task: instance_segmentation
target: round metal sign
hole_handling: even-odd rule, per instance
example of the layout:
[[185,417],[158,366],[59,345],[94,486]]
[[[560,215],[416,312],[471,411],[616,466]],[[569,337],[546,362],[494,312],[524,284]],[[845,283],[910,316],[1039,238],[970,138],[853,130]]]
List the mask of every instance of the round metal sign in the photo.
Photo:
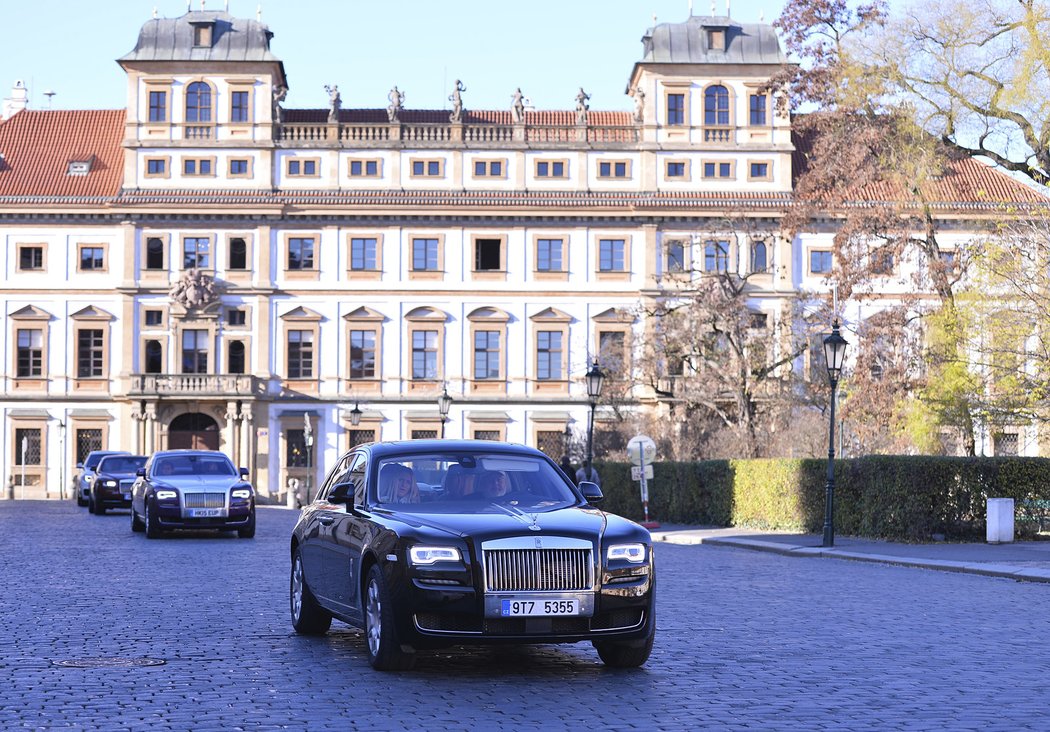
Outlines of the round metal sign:
[[632,464],[640,467],[652,463],[656,455],[656,446],[654,441],[646,435],[639,435],[630,439],[627,445],[627,453]]

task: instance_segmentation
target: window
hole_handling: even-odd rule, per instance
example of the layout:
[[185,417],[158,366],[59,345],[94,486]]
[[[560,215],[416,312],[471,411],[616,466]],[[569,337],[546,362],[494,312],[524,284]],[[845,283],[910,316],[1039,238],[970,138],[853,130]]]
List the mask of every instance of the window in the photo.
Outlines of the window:
[[315,269],[315,240],[311,237],[293,237],[288,239],[288,270],[294,270],[298,271]]
[[537,271],[544,272],[560,272],[564,271],[563,262],[563,249],[564,243],[562,239],[537,239]]
[[305,430],[301,429],[288,429],[286,432],[286,467],[291,468],[305,468],[307,464],[307,447],[306,443]]
[[79,267],[80,271],[101,271],[105,270],[105,251],[103,247],[95,246],[81,246],[79,252]]
[[725,29],[707,29],[708,50],[725,50]]
[[190,269],[197,268],[202,269],[210,267],[210,238],[206,237],[188,237],[183,240],[183,269]]
[[769,163],[765,162],[751,162],[749,165],[749,179],[754,180],[771,180],[771,167]]
[[93,451],[101,450],[103,446],[102,441],[102,429],[96,428],[79,428],[75,430],[75,463],[83,463],[89,453]]
[[705,90],[704,107],[704,125],[726,125],[730,124],[729,111],[729,94],[727,88],[721,85],[712,85]]
[[42,270],[44,267],[44,250],[42,246],[19,246],[19,270],[24,271]]
[[750,124],[753,126],[762,126],[767,124],[767,96],[762,94],[752,94],[749,99],[750,109]]
[[145,269],[150,270],[160,270],[164,269],[164,243],[162,239],[157,237],[148,237],[146,243]]
[[626,363],[625,334],[621,331],[601,331],[599,335],[599,350],[598,359],[602,369],[615,374],[621,374]]
[[499,430],[483,430],[479,429],[473,431],[473,439],[478,440],[501,441],[501,434]]
[[754,330],[766,330],[768,326],[768,313],[752,312],[749,319],[749,327]]
[[376,377],[376,334],[374,330],[351,330],[349,334],[350,352],[350,367],[349,379],[370,379]]
[[566,177],[566,163],[562,161],[536,161],[536,177],[542,177],[561,178]]
[[42,430],[38,428],[15,428],[15,453],[14,466],[31,465],[37,466],[42,464]]
[[350,265],[350,269],[358,271],[373,271],[377,269],[377,238],[351,238]]
[[685,122],[685,95],[681,93],[667,94],[667,125],[683,125]]
[[228,269],[233,270],[243,270],[247,269],[247,243],[244,238],[236,237],[230,239],[228,245]]
[[500,271],[503,269],[502,260],[502,239],[484,239],[480,238],[475,240],[475,258],[474,267],[475,271]]
[[210,158],[188,158],[183,160],[183,174],[186,176],[212,176],[214,169],[214,161]]
[[211,89],[205,82],[193,82],[187,87],[186,98],[186,123],[207,123],[212,121],[211,108]]
[[230,308],[226,310],[226,321],[229,326],[246,326],[246,310],[239,308]]
[[565,454],[565,442],[564,433],[560,430],[538,430],[536,433],[536,447],[553,460],[558,460],[560,455]]
[[209,47],[212,43],[212,25],[209,23],[193,23],[193,47]]
[[625,240],[621,239],[601,239],[599,242],[599,272],[621,272],[625,271]]
[[673,273],[685,271],[685,242],[681,240],[669,240],[666,244],[666,271]]
[[895,260],[893,252],[883,249],[872,251],[870,257],[872,273],[883,275],[891,275],[894,271],[894,264]]
[[733,178],[733,162],[704,162],[704,178]]
[[668,161],[666,164],[666,178],[685,178],[687,174],[687,163],[684,161]]
[[412,332],[412,379],[434,379],[438,377],[437,363],[438,331],[418,330]]
[[832,252],[829,250],[810,250],[810,274],[829,274],[832,270]]
[[359,445],[376,441],[376,433],[374,429],[350,429],[348,432],[349,448],[351,449]]
[[231,122],[238,123],[246,122],[250,121],[249,110],[249,91],[233,91],[231,95],[231,114],[230,116]]
[[19,378],[41,377],[43,372],[42,366],[43,354],[43,331],[38,329],[17,329],[17,362],[16,373]]
[[751,270],[754,274],[768,271],[768,259],[767,246],[764,241],[756,241],[752,243],[751,254]]
[[412,177],[443,177],[443,161],[439,160],[412,160]]
[[148,158],[146,161],[146,175],[162,177],[167,175],[167,168],[168,158]]
[[993,435],[993,453],[997,456],[1019,456],[1019,435],[1016,433],[997,433]]
[[414,238],[412,241],[412,269],[415,271],[438,271],[438,239],[422,238]]
[[150,90],[148,100],[149,104],[148,117],[149,121],[154,123],[167,121],[167,91]]
[[504,162],[499,160],[489,161],[476,160],[474,163],[474,177],[489,177],[500,178],[504,177],[505,169]]
[[416,440],[419,439],[436,439],[438,436],[438,431],[434,429],[412,429],[410,433],[410,439]]
[[250,165],[248,159],[238,158],[229,160],[229,175],[234,176],[245,177],[249,175]]
[[599,178],[629,178],[629,163],[626,161],[603,161],[599,163]]
[[208,330],[184,330],[182,336],[182,374],[208,374]]
[[563,331],[537,331],[537,380],[558,380],[562,379]]
[[484,331],[480,330],[474,332],[474,379],[478,380],[493,379],[498,379],[500,375],[500,340],[498,331]]
[[150,374],[158,374],[163,372],[163,349],[159,340],[147,340],[145,344],[144,362],[144,372]]
[[155,309],[148,309],[144,311],[144,324],[148,327],[159,327],[163,325],[163,311]]
[[728,261],[729,245],[728,241],[709,241],[705,243],[705,265],[704,267],[706,272],[724,272],[728,270]]
[[246,373],[246,357],[245,344],[241,341],[230,341],[228,345],[227,368],[227,372],[231,374],[242,374]]
[[292,177],[309,177],[318,175],[319,168],[319,164],[317,160],[305,159],[290,159],[287,163],[287,174]]
[[313,378],[313,330],[288,330],[288,377],[292,379],[307,378]]
[[104,333],[102,329],[94,329],[82,328],[77,331],[77,378],[94,378],[103,376],[104,356],[103,350],[104,344]]
[[379,160],[351,160],[349,164],[349,173],[351,177],[378,177],[379,165]]

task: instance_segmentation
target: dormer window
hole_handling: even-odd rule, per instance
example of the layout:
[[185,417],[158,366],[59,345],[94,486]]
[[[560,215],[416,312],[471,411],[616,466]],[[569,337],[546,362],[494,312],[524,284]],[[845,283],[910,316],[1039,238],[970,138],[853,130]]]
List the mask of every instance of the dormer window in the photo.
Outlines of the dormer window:
[[91,169],[92,164],[94,157],[81,160],[70,160],[67,164],[67,175],[72,176],[87,176]]
[[708,28],[707,33],[708,49],[712,51],[725,51],[725,29],[714,29]]
[[213,22],[202,22],[192,23],[193,33],[193,47],[211,47],[213,39]]

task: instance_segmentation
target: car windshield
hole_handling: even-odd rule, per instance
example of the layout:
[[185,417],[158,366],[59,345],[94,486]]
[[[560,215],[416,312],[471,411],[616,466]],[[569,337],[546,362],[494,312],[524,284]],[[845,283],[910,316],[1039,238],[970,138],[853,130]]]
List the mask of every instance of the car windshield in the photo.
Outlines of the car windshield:
[[98,463],[98,473],[126,473],[130,474],[135,473],[137,469],[143,467],[147,459],[145,456],[127,456],[113,456],[105,457]]
[[157,457],[151,470],[153,475],[163,476],[233,476],[237,474],[232,463],[223,455],[218,454],[214,455],[182,455]]
[[579,498],[561,475],[544,459],[528,455],[476,454],[440,454],[408,455],[383,459],[379,462],[376,482],[371,489],[370,500],[374,505],[388,509],[418,513],[495,513],[511,511],[544,512],[578,504]]

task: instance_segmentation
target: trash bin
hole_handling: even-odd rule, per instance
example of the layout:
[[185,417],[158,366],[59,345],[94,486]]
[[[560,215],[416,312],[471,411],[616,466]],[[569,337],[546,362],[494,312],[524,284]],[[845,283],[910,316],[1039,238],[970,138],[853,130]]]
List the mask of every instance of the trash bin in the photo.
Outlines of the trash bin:
[[1010,543],[1014,541],[1014,498],[987,498],[987,524],[986,541],[991,544]]

